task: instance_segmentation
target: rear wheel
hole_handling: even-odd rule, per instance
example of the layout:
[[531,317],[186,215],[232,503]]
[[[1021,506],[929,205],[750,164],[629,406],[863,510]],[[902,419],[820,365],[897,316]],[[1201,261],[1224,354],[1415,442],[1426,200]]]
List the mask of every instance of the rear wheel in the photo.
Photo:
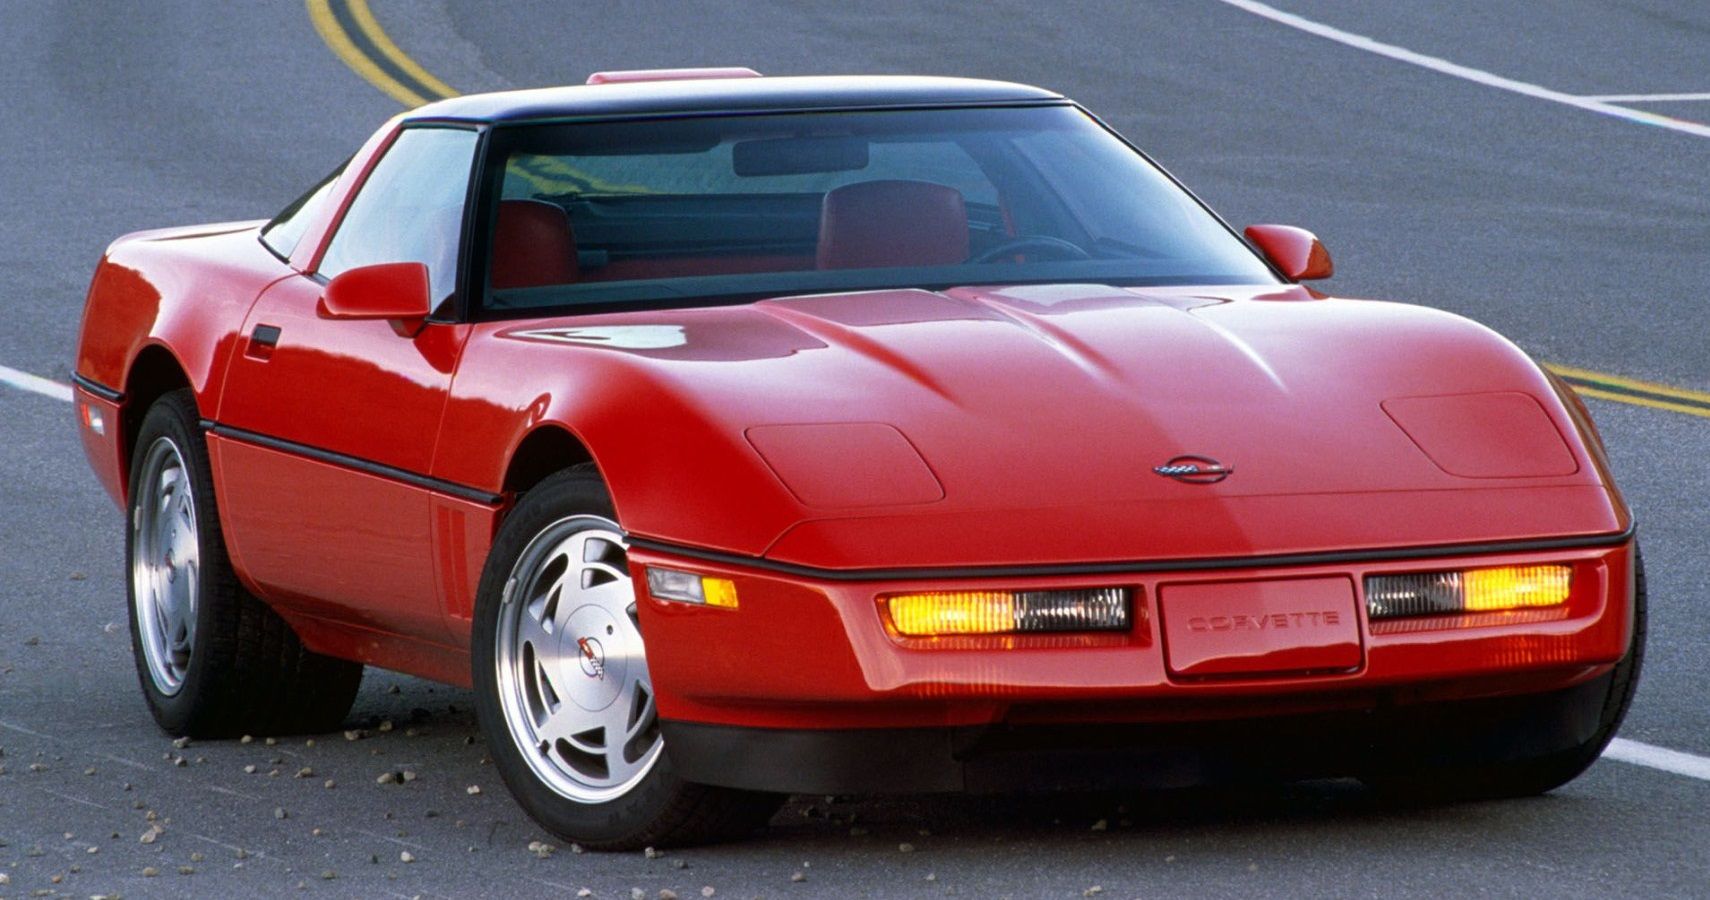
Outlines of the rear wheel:
[[624,537],[603,484],[591,467],[578,467],[545,479],[520,500],[497,536],[479,587],[472,649],[477,711],[499,772],[522,807],[559,836],[594,849],[631,849],[644,846],[699,843],[742,835],[765,823],[782,798],[685,782],[674,775],[661,738]]
[[1488,799],[1528,796],[1546,793],[1578,777],[1597,760],[1617,732],[1632,701],[1642,668],[1647,632],[1647,584],[1642,553],[1634,546],[1635,583],[1633,628],[1629,650],[1607,678],[1607,690],[1592,736],[1577,746],[1533,757],[1426,767],[1404,774],[1388,774],[1364,779],[1374,788],[1397,799]]
[[360,682],[362,665],[311,653],[277,614],[239,585],[225,550],[206,451],[193,394],[184,389],[164,395],[150,407],[141,423],[131,464],[127,528],[127,563],[133,655],[144,697],[159,726],[175,735],[200,737],[315,732],[335,729],[348,711]]

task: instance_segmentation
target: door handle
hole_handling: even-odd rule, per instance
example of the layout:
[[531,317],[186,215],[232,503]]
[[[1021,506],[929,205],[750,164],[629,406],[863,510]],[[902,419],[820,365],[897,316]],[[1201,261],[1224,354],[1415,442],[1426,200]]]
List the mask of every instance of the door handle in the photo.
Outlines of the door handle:
[[259,323],[253,329],[245,349],[245,355],[258,360],[265,361],[270,359],[281,335],[281,327]]

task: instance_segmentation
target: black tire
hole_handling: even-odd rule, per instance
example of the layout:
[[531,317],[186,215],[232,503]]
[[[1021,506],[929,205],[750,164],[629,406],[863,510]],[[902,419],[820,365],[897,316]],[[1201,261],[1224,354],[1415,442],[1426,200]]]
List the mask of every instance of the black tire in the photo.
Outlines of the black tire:
[[522,496],[501,527],[484,568],[478,591],[472,634],[472,661],[476,711],[495,766],[517,802],[541,825],[564,840],[595,850],[630,850],[650,846],[686,846],[743,837],[764,826],[784,800],[782,796],[708,786],[684,781],[673,773],[668,754],[661,753],[651,769],[621,795],[599,803],[574,799],[545,782],[524,758],[524,750],[508,725],[500,693],[500,622],[506,587],[529,545],[553,525],[570,517],[596,516],[616,523],[615,511],[607,489],[592,465],[582,465],[551,475]]
[[1630,649],[1606,679],[1607,689],[1595,729],[1589,738],[1577,746],[1537,756],[1478,763],[1429,766],[1404,774],[1394,773],[1363,779],[1386,798],[1405,802],[1492,799],[1532,796],[1546,793],[1577,778],[1599,758],[1620,727],[1637,688],[1643,664],[1648,625],[1646,577],[1642,552],[1634,545],[1634,617]]
[[[186,388],[160,397],[144,414],[132,454],[126,524],[126,569],[133,656],[144,697],[158,725],[171,735],[204,738],[230,737],[242,734],[273,735],[326,732],[338,728],[349,710],[361,680],[363,665],[307,651],[287,622],[239,583],[226,552],[204,438],[193,393]],[[194,631],[176,690],[166,690],[155,677],[144,642],[138,579],[134,575],[144,507],[152,488],[142,483],[151,448],[169,441],[188,481],[199,563],[193,577],[195,588]]]

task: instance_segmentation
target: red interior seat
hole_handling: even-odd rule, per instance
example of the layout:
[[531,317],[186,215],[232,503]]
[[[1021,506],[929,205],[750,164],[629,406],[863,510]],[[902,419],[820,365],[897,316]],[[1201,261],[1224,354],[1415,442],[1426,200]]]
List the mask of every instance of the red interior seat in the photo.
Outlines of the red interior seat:
[[882,180],[847,185],[828,191],[823,200],[817,251],[817,268],[831,269],[944,265],[964,262],[969,252],[969,225],[963,196],[956,189],[924,181]]
[[512,199],[499,202],[491,259],[490,283],[494,289],[523,288],[576,282],[579,276],[576,245],[568,215],[563,208],[554,203],[525,199]]

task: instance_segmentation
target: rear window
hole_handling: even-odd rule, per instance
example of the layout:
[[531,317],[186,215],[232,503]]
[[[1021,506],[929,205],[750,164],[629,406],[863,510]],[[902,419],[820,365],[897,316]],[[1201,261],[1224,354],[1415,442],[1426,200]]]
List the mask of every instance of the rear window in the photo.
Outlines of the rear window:
[[489,152],[485,308],[492,311],[588,310],[727,302],[777,294],[963,284],[1071,281],[1123,284],[1276,283],[1271,271],[1213,216],[1131,148],[1072,106],[752,115],[637,122],[525,125],[496,129]]
[[[867,144],[864,163],[859,170],[822,172],[758,172],[748,168],[739,174],[735,158],[736,141],[722,141],[702,151],[635,152],[589,155],[519,154],[506,159],[504,198],[589,197],[600,195],[819,194],[848,183],[889,178],[923,178],[957,188],[967,199],[995,206],[998,190],[965,150],[952,140],[931,141],[897,141]],[[798,166],[838,164],[829,158],[835,147],[809,144]],[[773,168],[784,167],[792,160],[751,158],[767,150],[744,152],[745,162],[773,164]],[[647,137],[659,127],[652,125],[618,130],[634,138]],[[761,146],[744,142],[746,148]]]

